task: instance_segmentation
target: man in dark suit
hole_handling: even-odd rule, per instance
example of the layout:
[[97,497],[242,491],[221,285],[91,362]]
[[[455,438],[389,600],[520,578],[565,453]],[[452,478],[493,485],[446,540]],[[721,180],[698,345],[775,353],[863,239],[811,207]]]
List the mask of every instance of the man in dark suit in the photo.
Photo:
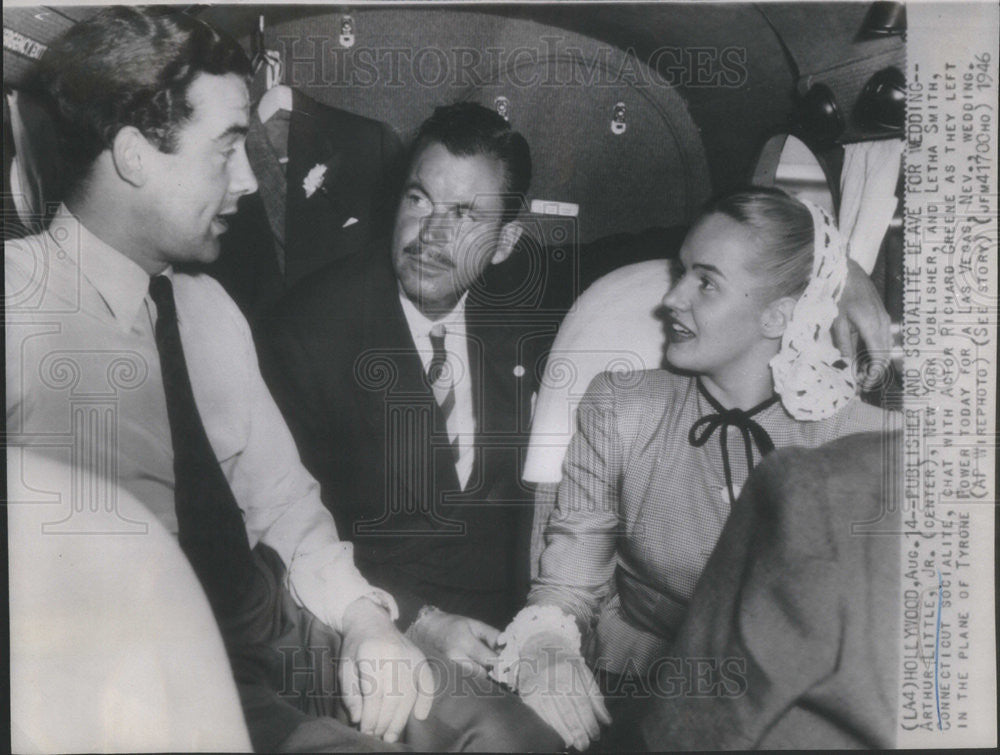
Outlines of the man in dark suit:
[[[401,150],[399,139],[388,125],[319,103],[298,90],[280,85],[266,92],[252,112],[246,144],[248,157],[260,185],[257,193],[241,198],[238,211],[222,241],[221,257],[209,269],[251,319],[275,303],[288,289],[330,262],[365,250],[376,228],[385,227],[389,177]],[[320,182],[306,179],[323,174]]]
[[482,273],[510,256],[523,230],[516,217],[531,177],[527,142],[494,112],[469,102],[438,108],[417,134],[390,241],[332,266],[293,291],[265,324],[265,374],[296,438],[305,464],[321,482],[324,503],[333,512],[340,532],[354,542],[357,564],[368,579],[392,593],[401,607],[400,624],[443,656],[488,664],[497,632],[521,606],[528,584],[531,495],[519,482],[540,355],[546,351],[552,334],[515,320],[482,286]]

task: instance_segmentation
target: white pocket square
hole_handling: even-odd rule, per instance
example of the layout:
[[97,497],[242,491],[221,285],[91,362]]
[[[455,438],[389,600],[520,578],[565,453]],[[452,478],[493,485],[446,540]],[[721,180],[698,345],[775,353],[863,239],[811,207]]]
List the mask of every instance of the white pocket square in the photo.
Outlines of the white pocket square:
[[342,226],[342,228],[346,228],[359,222],[357,218],[351,217],[346,220]]

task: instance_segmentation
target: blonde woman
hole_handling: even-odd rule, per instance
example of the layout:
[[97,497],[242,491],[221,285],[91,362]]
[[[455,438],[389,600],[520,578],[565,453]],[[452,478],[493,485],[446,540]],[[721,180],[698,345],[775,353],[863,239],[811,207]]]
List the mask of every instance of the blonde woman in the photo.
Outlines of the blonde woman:
[[496,677],[513,687],[571,745],[583,750],[611,720],[600,689],[615,690],[624,678],[640,685],[656,660],[666,656],[699,577],[749,473],[775,447],[816,446],[848,434],[887,428],[895,422],[890,414],[859,401],[850,363],[832,346],[830,331],[848,270],[845,250],[832,219],[820,208],[800,202],[775,189],[753,188],[732,193],[712,203],[690,230],[680,251],[680,276],[662,301],[668,314],[667,369],[597,376],[578,409],[578,428],[567,453],[557,503],[546,532],[546,546],[525,608],[506,629]]

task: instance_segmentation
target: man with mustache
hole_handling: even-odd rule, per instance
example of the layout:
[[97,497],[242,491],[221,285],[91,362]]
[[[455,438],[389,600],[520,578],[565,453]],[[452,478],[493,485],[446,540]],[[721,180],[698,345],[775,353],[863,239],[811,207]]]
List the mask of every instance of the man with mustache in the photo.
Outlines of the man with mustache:
[[523,231],[516,217],[531,178],[528,143],[493,111],[469,102],[437,108],[417,132],[390,239],[368,253],[335,264],[291,292],[266,324],[265,374],[296,438],[305,464],[321,482],[324,503],[333,513],[341,532],[354,543],[357,564],[367,579],[391,593],[400,605],[400,623],[429,653],[470,663],[481,674],[491,661],[496,636],[523,601],[529,578],[531,495],[519,485],[520,462],[529,427],[538,356],[549,346],[552,329],[516,322],[507,308],[490,301],[481,279],[486,270],[508,259]]

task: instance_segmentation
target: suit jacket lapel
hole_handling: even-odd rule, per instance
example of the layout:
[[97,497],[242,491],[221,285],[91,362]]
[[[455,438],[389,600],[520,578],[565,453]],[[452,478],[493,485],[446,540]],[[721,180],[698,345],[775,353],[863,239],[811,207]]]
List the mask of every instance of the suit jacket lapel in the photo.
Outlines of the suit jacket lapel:
[[[433,468],[432,493],[436,501],[440,501],[441,490],[455,491],[460,489],[457,473],[449,455],[442,447],[447,441],[445,420],[425,379],[423,364],[418,354],[399,300],[398,285],[388,262],[382,259],[375,259],[369,264],[366,285],[363,344],[378,344],[383,357],[388,361],[395,374],[395,379],[387,390],[369,392],[369,410],[366,414],[376,426],[372,430],[383,436],[388,430],[387,419],[387,406],[391,404],[409,407],[429,407],[431,411],[431,433],[437,437],[428,436],[420,440],[425,458],[432,460],[428,465],[428,472]],[[400,481],[420,504],[425,496],[424,492],[412,489],[412,484],[423,476],[400,475]],[[386,252],[383,244],[378,253]],[[395,463],[387,458],[386,463]]]
[[[296,276],[296,266],[300,261],[318,257],[333,258],[333,248],[339,231],[351,216],[357,217],[341,192],[343,181],[339,180],[341,153],[332,141],[328,125],[322,115],[322,106],[293,89],[293,107],[289,127],[286,212],[286,269],[293,280]],[[308,173],[318,165],[327,165],[323,189],[306,198],[303,183]]]
[[480,490],[490,491],[498,471],[493,467],[482,470],[483,453],[479,446],[478,439],[481,434],[495,434],[502,429],[509,432],[509,425],[516,405],[515,384],[513,373],[516,356],[511,330],[484,318],[485,311],[470,294],[467,306],[467,329],[470,345],[470,376],[472,380],[472,393],[476,424],[477,444],[476,463],[473,470],[473,478],[478,479],[485,472]]
[[362,344],[379,352],[371,356],[388,361],[393,377],[385,391],[373,391],[369,393],[372,409],[367,415],[380,422],[384,421],[386,403],[399,396],[410,394],[419,389],[422,366],[413,346],[398,299],[398,289],[388,261],[376,258],[385,251],[385,246],[380,246],[366,268]]

